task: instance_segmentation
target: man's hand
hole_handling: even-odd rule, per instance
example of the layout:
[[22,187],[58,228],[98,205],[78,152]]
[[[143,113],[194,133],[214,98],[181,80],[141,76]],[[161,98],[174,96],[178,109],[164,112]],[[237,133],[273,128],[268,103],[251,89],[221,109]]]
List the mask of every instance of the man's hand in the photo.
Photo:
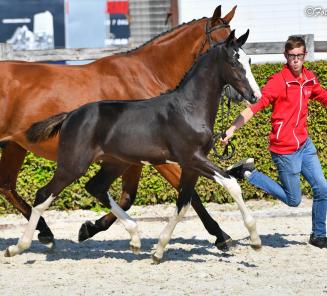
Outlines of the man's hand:
[[229,139],[233,136],[235,128],[233,125],[231,128],[230,126],[230,128],[226,130],[226,137],[222,139],[221,138],[221,143],[225,145],[227,145],[229,141]]

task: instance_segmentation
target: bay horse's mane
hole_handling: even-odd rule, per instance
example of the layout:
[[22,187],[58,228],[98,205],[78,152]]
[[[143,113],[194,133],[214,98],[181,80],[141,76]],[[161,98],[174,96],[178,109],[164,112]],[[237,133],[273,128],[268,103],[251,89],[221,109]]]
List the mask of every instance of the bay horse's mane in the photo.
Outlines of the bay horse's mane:
[[[200,59],[207,54],[212,50],[222,44],[215,44],[215,45],[210,48],[209,48],[204,52],[200,53],[196,58],[194,62],[190,68],[186,71],[184,75],[181,79],[179,83],[177,84],[175,88],[168,89],[167,91],[163,92],[162,91],[159,95],[152,98],[151,97],[152,100],[160,97],[160,96],[168,94],[173,92],[183,86],[183,85],[187,80],[190,74],[194,69],[197,65]],[[146,101],[149,99],[141,98],[140,99],[134,100],[124,100],[124,102]],[[122,102],[119,100],[110,100],[111,102],[113,101],[118,102]]]
[[[181,79],[179,83],[177,84],[175,88],[169,89],[166,91],[161,93],[157,96],[152,98],[152,100],[157,98],[163,95],[171,93],[183,86],[183,85],[187,80],[190,74],[194,69],[197,65],[201,58],[207,54],[212,50],[218,47],[222,43],[218,43],[209,48],[204,52],[200,53],[196,58],[194,62],[190,68],[186,71],[184,75]],[[141,99],[133,100],[124,100],[124,102],[125,102],[145,101],[149,99],[142,98]],[[117,102],[120,102],[118,99]]]
[[215,44],[215,45],[210,48],[209,48],[204,52],[200,53],[196,58],[191,67],[186,71],[184,75],[181,79],[180,81],[176,86],[176,87],[172,89],[168,89],[166,92],[160,93],[160,95],[167,94],[172,92],[176,90],[182,86],[187,79],[189,75],[193,70],[196,66],[201,58],[205,55],[209,53],[208,52],[215,48],[219,45],[222,45],[220,44]]
[[[207,17],[203,17],[199,19],[194,19],[188,22],[185,22],[181,24],[170,29],[171,30],[164,31],[161,33],[155,36],[149,40],[140,45],[139,46],[123,52],[119,52],[112,55],[113,56],[121,55],[125,55],[133,53],[139,50],[156,40],[167,34],[171,33],[176,30],[184,26],[192,24],[197,21],[202,21],[200,20],[208,19]],[[108,57],[103,57],[102,59],[98,59],[101,60],[106,58]]]

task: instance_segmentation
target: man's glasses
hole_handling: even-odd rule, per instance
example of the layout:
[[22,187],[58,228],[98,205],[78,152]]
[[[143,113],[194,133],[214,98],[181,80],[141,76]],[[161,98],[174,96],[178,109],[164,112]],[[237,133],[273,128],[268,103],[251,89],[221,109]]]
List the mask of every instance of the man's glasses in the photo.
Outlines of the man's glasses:
[[299,60],[303,60],[305,56],[305,53],[301,54],[286,54],[286,57],[291,60],[295,60],[297,57]]

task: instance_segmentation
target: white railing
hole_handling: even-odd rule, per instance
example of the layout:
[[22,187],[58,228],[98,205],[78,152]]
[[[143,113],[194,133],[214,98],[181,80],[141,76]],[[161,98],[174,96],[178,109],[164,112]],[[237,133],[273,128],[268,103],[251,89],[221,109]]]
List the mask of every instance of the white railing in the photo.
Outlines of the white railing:
[[[15,60],[39,62],[42,61],[71,61],[94,60],[120,52],[127,51],[133,48],[127,47],[98,48],[92,49],[85,48],[75,49],[62,49],[40,50],[18,51],[13,51],[11,46],[7,44],[0,44],[0,60]],[[279,54],[284,52],[284,42],[260,42],[258,43],[248,43],[244,45],[244,49],[247,54],[255,55],[264,54]],[[314,60],[314,52],[327,52],[327,41],[314,41],[314,34],[308,34],[306,35],[301,35],[305,38],[308,54],[307,60],[311,61]]]

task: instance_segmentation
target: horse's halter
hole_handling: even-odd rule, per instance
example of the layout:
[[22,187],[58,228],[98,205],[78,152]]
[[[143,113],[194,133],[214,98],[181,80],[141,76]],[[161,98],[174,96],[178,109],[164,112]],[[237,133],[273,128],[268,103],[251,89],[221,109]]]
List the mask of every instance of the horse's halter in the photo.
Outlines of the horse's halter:
[[[227,106],[226,123],[225,120],[224,103],[225,93],[229,91],[230,93],[230,85],[225,85],[222,92],[220,99],[221,111],[221,126],[219,131],[213,135],[212,140],[212,149],[216,157],[220,160],[227,160],[231,158],[235,153],[236,148],[232,141],[230,141],[226,144],[222,154],[219,153],[215,145],[216,145],[217,141],[220,141],[220,139],[224,139],[226,136],[226,132],[227,128],[229,125],[230,117],[231,101],[231,97],[227,95]],[[219,109],[219,104],[218,106],[218,111]]]
[[[221,113],[222,119],[221,130],[217,133],[213,135],[212,142],[212,148],[216,156],[220,160],[228,160],[234,155],[235,151],[235,146],[231,141],[226,145],[222,154],[219,154],[215,146],[216,142],[222,138],[226,138],[226,130],[229,123],[230,111],[231,98],[228,96],[227,107],[227,119],[225,124],[224,99],[226,90],[230,86],[226,85],[223,90],[221,97]],[[206,23],[205,28],[205,37],[202,43],[199,51],[198,56],[201,54],[206,42],[208,42],[210,47],[215,46],[213,45],[221,44],[225,42],[225,40],[219,42],[215,42],[212,40],[211,33],[216,30],[226,28],[231,28],[222,18],[223,23],[213,27],[209,27],[210,18]]]
[[208,42],[210,47],[211,47],[217,44],[223,43],[226,40],[224,40],[220,42],[215,42],[212,40],[211,33],[219,29],[228,28],[230,28],[229,24],[227,24],[227,22],[222,19],[222,22],[224,23],[211,27],[209,27],[210,20],[209,18],[207,22],[206,22],[204,30],[205,30],[205,37],[202,43],[198,53],[197,56],[199,56],[202,52],[206,43],[207,42]]

